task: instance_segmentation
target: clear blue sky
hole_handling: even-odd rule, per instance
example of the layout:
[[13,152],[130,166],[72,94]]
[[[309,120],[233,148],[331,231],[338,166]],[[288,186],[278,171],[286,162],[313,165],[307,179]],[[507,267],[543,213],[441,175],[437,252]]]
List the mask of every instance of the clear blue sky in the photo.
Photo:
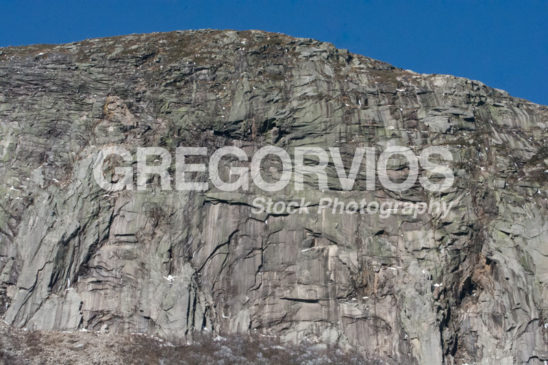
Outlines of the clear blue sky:
[[27,0],[0,0],[0,46],[70,42],[87,38],[136,33],[207,28],[244,30],[257,29],[284,33],[294,36],[313,38],[334,43],[338,47],[388,62],[396,66],[424,73],[446,73],[482,81],[490,86],[505,89],[512,95],[528,99],[537,103],[548,104],[548,0],[496,0],[414,1],[410,0],[332,1],[249,1],[105,0],[37,1]]

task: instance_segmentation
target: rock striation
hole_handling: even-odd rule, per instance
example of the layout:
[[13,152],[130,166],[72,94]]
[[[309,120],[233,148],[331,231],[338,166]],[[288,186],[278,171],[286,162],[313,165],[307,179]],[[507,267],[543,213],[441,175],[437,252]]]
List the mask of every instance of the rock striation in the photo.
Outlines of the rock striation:
[[[284,342],[310,341],[354,350],[374,362],[390,364],[544,364],[548,359],[548,224],[547,220],[548,108],[514,97],[476,81],[444,75],[417,74],[310,39],[298,39],[266,32],[201,30],[94,39],[63,45],[39,45],[0,49],[0,315],[11,327],[45,331],[100,331],[114,333],[142,333],[170,340],[189,339],[201,332],[278,336]],[[339,214],[311,209],[308,214],[253,214],[252,200],[265,194],[252,185],[248,191],[223,192],[213,188],[203,192],[161,190],[158,177],[150,180],[149,189],[106,192],[94,181],[93,170],[102,146],[121,145],[133,153],[138,146],[159,146],[171,151],[180,146],[206,146],[210,155],[217,147],[238,146],[250,156],[263,145],[275,145],[291,153],[298,146],[340,147],[344,164],[350,167],[355,148],[369,146],[381,151],[390,145],[402,145],[418,151],[430,146],[443,146],[452,152],[455,181],[448,191],[433,194],[418,184],[398,194],[378,184],[369,191],[362,173],[351,191],[341,190],[334,167],[328,166],[330,191],[314,189],[314,178],[305,178],[307,190],[296,192],[292,184],[272,198],[284,201],[305,197],[315,207],[323,197],[410,202],[444,202],[453,206],[445,217],[432,211],[417,215],[398,212],[382,218],[377,214]],[[393,159],[388,167],[395,179],[406,174],[405,160]],[[275,162],[262,170],[266,177],[277,178]],[[223,171],[242,162],[223,159]]]

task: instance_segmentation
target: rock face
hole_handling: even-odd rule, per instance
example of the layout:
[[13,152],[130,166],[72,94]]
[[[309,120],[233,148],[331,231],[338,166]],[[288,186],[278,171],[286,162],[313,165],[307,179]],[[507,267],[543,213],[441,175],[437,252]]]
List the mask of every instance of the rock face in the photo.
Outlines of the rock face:
[[[9,325],[35,330],[90,330],[123,333],[140,332],[172,340],[191,337],[199,331],[275,335],[288,342],[313,341],[355,350],[368,358],[389,364],[541,364],[548,360],[548,300],[547,143],[548,109],[470,80],[443,75],[422,75],[335,48],[330,44],[255,31],[192,31],[98,39],[57,46],[42,45],[0,49],[0,314]],[[444,193],[431,193],[419,185],[397,194],[377,183],[374,190],[366,190],[365,177],[360,174],[352,191],[341,191],[334,168],[328,168],[331,191],[318,191],[311,176],[305,191],[297,192],[292,184],[272,198],[285,201],[303,197],[316,205],[323,196],[372,201],[441,202],[453,205],[446,217],[431,211],[421,214],[340,214],[312,209],[308,214],[252,214],[252,200],[265,194],[252,185],[248,191],[221,192],[213,188],[205,192],[163,191],[155,177],[146,191],[104,192],[93,179],[93,167],[104,145],[121,145],[133,153],[138,146],[160,146],[173,152],[177,146],[207,146],[209,155],[221,146],[238,146],[249,154],[270,143],[291,152],[298,146],[341,147],[343,164],[350,167],[356,147],[372,146],[379,152],[390,145],[408,146],[417,151],[429,146],[446,146],[453,156],[454,185]],[[404,161],[394,160],[388,165],[396,177],[406,172]],[[241,163],[223,159],[222,170]],[[263,174],[276,176],[275,165],[263,169]]]

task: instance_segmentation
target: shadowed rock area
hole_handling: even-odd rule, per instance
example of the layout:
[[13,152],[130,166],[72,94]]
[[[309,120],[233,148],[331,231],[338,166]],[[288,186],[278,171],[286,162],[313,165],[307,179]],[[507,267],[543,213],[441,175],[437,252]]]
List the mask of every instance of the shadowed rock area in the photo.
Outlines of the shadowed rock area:
[[[93,39],[71,44],[0,48],[0,314],[6,323],[0,343],[6,361],[60,363],[48,351],[48,336],[74,338],[83,344],[104,343],[97,331],[121,348],[130,348],[139,333],[175,343],[194,340],[202,333],[224,336],[276,336],[282,344],[313,343],[350,351],[378,364],[544,364],[548,359],[548,225],[547,221],[548,133],[548,108],[519,99],[475,81],[444,75],[418,74],[336,48],[327,43],[257,31],[224,31],[202,30]],[[175,154],[176,146],[207,146],[209,155],[222,146],[238,146],[250,156],[264,145],[275,145],[293,154],[295,146],[340,147],[343,164],[349,170],[357,147],[375,147],[378,154],[391,145],[407,146],[418,153],[428,146],[443,146],[452,152],[453,187],[442,193],[431,193],[418,182],[410,189],[397,194],[377,182],[374,190],[367,190],[364,168],[351,191],[343,191],[332,163],[327,167],[330,190],[321,192],[313,175],[305,175],[305,191],[295,191],[294,179],[281,193],[267,194],[251,184],[248,191],[224,192],[212,188],[205,192],[161,191],[159,177],[150,178],[148,191],[107,192],[97,185],[92,174],[102,146],[121,145],[134,155],[138,146],[160,146]],[[310,209],[309,214],[252,214],[252,201],[260,195],[286,201],[304,198],[314,207],[325,197],[353,200],[444,203],[452,207],[445,217],[435,211],[416,215],[398,211],[383,219],[379,214],[337,214],[329,210]],[[405,159],[393,158],[388,165],[392,179],[405,179],[408,169]],[[279,165],[275,159],[265,161],[262,177],[277,179]],[[37,333],[41,341],[37,351],[25,351],[22,339]],[[250,164],[223,158],[220,170],[227,179],[229,167]],[[124,362],[124,352],[116,352],[118,357],[96,358],[97,363]],[[361,362],[340,352],[339,363]],[[105,174],[116,181],[112,167],[124,164],[115,160]],[[146,363],[177,360],[165,354]],[[270,363],[289,362],[281,355],[270,358]],[[193,179],[206,182],[208,173],[198,173]],[[241,344],[230,347],[236,356]],[[221,361],[212,354],[208,362]]]

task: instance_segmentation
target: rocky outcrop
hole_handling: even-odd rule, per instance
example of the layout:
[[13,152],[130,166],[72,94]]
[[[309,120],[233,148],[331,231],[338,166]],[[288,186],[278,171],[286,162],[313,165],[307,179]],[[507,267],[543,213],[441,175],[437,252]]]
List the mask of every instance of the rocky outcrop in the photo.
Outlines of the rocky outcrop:
[[[250,334],[275,335],[287,342],[313,341],[352,349],[388,364],[493,364],[541,364],[548,360],[548,302],[547,143],[548,109],[470,80],[444,75],[424,75],[404,70],[312,40],[255,31],[191,31],[97,39],[57,46],[43,45],[0,49],[0,313],[8,324],[30,330],[87,330],[120,333],[140,332],[172,340],[191,337],[204,330],[219,334]],[[341,147],[343,164],[350,167],[355,147],[373,146],[380,151],[391,145],[408,146],[417,151],[429,146],[446,146],[453,156],[454,185],[444,193],[431,193],[419,185],[397,194],[378,185],[367,191],[365,177],[360,174],[352,191],[342,191],[333,166],[328,168],[331,191],[313,189],[314,179],[304,179],[308,189],[298,193],[291,184],[274,199],[287,201],[305,197],[314,207],[325,196],[373,201],[443,202],[453,207],[445,217],[435,212],[416,214],[339,214],[311,209],[308,214],[252,214],[252,199],[265,194],[252,185],[248,191],[222,192],[213,188],[204,192],[166,191],[152,178],[147,191],[105,192],[93,179],[93,168],[104,145],[122,145],[133,153],[138,146],[159,146],[172,151],[178,146],[206,146],[210,155],[218,146],[238,146],[249,154],[270,143],[291,152],[297,146]],[[394,178],[406,173],[405,161],[393,160],[389,167]],[[275,178],[275,164],[262,170]],[[222,169],[237,162],[225,160]]]

